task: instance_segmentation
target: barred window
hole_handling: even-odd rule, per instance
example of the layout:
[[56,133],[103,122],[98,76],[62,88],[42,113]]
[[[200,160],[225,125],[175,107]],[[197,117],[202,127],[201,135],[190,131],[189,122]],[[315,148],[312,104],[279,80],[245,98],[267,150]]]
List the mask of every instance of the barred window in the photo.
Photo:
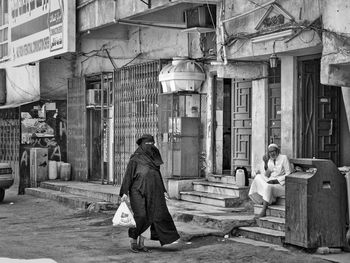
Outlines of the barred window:
[[8,59],[8,22],[9,24],[8,17],[8,0],[0,0],[0,60],[3,60]]

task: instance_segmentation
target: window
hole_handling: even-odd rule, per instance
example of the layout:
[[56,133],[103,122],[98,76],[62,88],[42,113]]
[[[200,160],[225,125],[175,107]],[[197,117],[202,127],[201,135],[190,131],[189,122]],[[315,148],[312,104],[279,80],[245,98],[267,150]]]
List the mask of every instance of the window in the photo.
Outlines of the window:
[[8,0],[0,0],[0,60],[8,59],[8,12]]

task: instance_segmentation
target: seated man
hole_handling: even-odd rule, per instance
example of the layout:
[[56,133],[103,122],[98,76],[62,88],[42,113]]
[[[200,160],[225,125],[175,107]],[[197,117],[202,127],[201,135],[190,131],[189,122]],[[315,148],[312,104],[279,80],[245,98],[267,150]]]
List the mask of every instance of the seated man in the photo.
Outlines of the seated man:
[[262,217],[266,216],[266,210],[269,205],[276,201],[276,197],[283,196],[285,195],[285,176],[291,174],[291,166],[288,159],[286,155],[280,154],[280,150],[277,144],[270,144],[268,147],[268,156],[263,157],[264,162],[262,164],[263,167],[257,171],[253,181],[249,192],[249,196],[253,201],[255,203],[260,204],[264,204],[261,213],[256,217]]

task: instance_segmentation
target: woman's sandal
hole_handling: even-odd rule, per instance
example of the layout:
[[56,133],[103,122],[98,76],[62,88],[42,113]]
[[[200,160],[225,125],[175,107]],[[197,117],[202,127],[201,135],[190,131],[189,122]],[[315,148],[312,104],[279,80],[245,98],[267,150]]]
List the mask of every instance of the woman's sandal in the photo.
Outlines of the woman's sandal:
[[151,250],[150,250],[144,246],[144,242],[145,238],[143,236],[139,236],[138,245],[138,249],[140,252],[144,252],[151,253]]
[[137,243],[132,242],[130,248],[130,250],[134,253],[139,253],[139,248]]
[[141,252],[151,253],[151,250],[150,250],[144,246],[143,247],[139,247],[138,250]]

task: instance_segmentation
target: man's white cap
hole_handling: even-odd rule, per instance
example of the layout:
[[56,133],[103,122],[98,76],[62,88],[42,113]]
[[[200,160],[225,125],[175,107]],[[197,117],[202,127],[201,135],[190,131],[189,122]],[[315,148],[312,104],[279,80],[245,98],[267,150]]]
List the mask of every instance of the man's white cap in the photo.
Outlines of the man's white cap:
[[277,144],[273,143],[269,145],[268,144],[268,149],[272,148],[279,149],[279,146]]

